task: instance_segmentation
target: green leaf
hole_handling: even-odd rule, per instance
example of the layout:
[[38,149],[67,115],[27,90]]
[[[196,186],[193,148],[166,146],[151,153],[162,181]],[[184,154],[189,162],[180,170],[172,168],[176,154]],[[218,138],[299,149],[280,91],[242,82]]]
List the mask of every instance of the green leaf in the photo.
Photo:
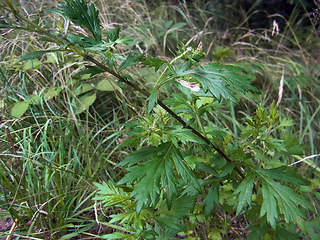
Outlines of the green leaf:
[[[159,199],[160,190],[161,186],[160,184],[161,182],[165,184],[164,187],[171,191],[175,191],[175,184],[176,186],[175,178],[173,178],[174,173],[173,172],[173,166],[171,161],[169,158],[168,160],[163,157],[162,158],[154,159],[148,161],[142,165],[137,166],[128,170],[132,172],[131,173],[135,172],[135,176],[136,174],[142,175],[141,180],[137,183],[133,192],[132,191],[132,196],[135,196],[137,203],[137,212],[140,212],[144,204],[148,206],[150,201],[153,206]],[[173,192],[169,192],[168,195],[171,196],[173,195]],[[141,176],[137,176],[136,179],[139,177]]]
[[[194,186],[199,192],[201,188],[198,181],[192,172],[184,162],[182,156],[172,144],[165,144],[164,150],[145,162],[127,169],[129,172],[117,184],[131,183],[135,182],[135,186],[131,196],[134,197],[137,202],[136,212],[140,212],[143,206],[154,206],[159,200],[160,193],[165,194],[167,200],[167,204],[170,208],[173,198],[177,193],[177,185],[178,187],[175,171],[184,179],[185,184],[189,184]],[[143,152],[140,151],[132,161],[138,162]],[[127,158],[125,162],[129,162]]]
[[265,235],[268,231],[270,227],[269,227],[265,225],[261,224],[262,225],[252,225],[247,228],[251,231],[248,237],[248,240],[263,240],[265,239]]
[[59,64],[59,61],[56,55],[57,54],[51,54],[47,56],[46,55],[46,60],[43,61],[43,63],[55,64]]
[[218,172],[215,170],[216,169],[211,166],[202,162],[197,162],[197,168],[202,171],[206,172],[213,175],[214,177],[218,177],[219,173],[218,175]]
[[147,110],[149,114],[155,106],[157,102],[158,94],[158,92],[157,91],[153,91],[150,95],[147,100],[148,102],[148,106]]
[[265,142],[267,147],[271,150],[276,150],[282,152],[286,152],[286,149],[284,145],[284,140],[273,138],[268,138],[270,137],[266,138]]
[[293,124],[293,120],[291,119],[283,118],[280,123],[278,127],[283,127],[292,126]]
[[215,206],[217,206],[220,204],[219,197],[220,182],[215,182],[210,188],[208,193],[203,202],[204,206],[205,206],[204,211],[206,217],[208,217],[211,213]]
[[162,229],[166,229],[167,228],[175,230],[178,232],[182,230],[181,226],[177,226],[176,221],[170,217],[164,216],[162,217],[157,217],[155,218],[156,222],[160,225]]
[[[85,232],[92,228],[95,224],[96,223],[90,223],[92,224],[87,224],[83,226],[85,227],[80,227],[75,231],[71,233],[65,235],[58,239],[61,240],[71,239],[80,235],[80,234]],[[71,227],[75,225],[70,224],[70,228]],[[63,226],[66,227],[66,225]]]
[[94,89],[93,85],[88,83],[81,83],[74,91],[75,96],[78,96],[87,92],[92,91],[90,90]]
[[268,178],[273,178],[278,180],[283,181],[294,184],[299,185],[305,185],[305,181],[298,175],[292,167],[282,166],[281,167],[269,169],[259,169],[258,172],[263,174],[264,175],[270,177]]
[[25,101],[26,101],[31,105],[38,105],[41,100],[41,97],[40,96],[36,94],[31,94],[33,95],[28,96]]
[[244,206],[252,204],[251,203],[252,195],[253,185],[255,178],[253,174],[249,173],[236,189],[234,193],[234,195],[240,193],[239,197],[238,198],[238,203],[237,210],[236,214],[239,215],[241,212]]
[[65,0],[66,5],[61,5],[61,12],[77,25],[78,25],[90,31],[96,41],[99,42],[101,41],[101,36],[100,21],[98,17],[99,11],[95,8],[93,4],[91,3],[86,4],[84,0]]
[[27,54],[18,59],[18,61],[23,61],[36,58],[41,56],[47,53],[55,52],[60,51],[62,50],[57,50],[57,49],[55,50],[51,50],[37,51],[30,53]]
[[118,85],[111,80],[103,79],[105,80],[102,80],[95,84],[95,88],[98,90],[103,91],[113,91],[118,90],[120,89]]
[[217,46],[212,50],[214,51],[212,51],[216,59],[216,60],[220,62],[221,61],[226,57],[229,55],[233,55],[235,54],[234,51],[229,48],[226,48],[222,46]]
[[118,27],[116,27],[111,29],[107,32],[106,37],[107,42],[116,42],[114,41],[118,40],[119,36],[119,32],[120,28]]
[[177,148],[179,147],[178,145],[180,141],[185,144],[188,142],[200,143],[201,144],[206,144],[206,142],[202,139],[196,135],[189,129],[177,127],[176,129],[168,131],[168,134],[173,142]]
[[215,228],[212,229],[211,227],[209,234],[208,235],[209,239],[219,240],[223,240],[222,235],[221,237],[221,233],[223,232],[223,229]]
[[320,217],[318,217],[310,221],[302,221],[302,222],[298,224],[300,229],[304,232],[307,232],[311,239],[312,240],[317,240],[319,239],[320,225]]
[[191,196],[184,195],[180,197],[178,197],[173,199],[171,208],[167,208],[167,206],[163,205],[159,208],[157,212],[158,212],[159,216],[156,216],[155,219],[160,226],[164,229],[169,228],[169,229],[173,229],[177,231],[181,231],[182,226],[179,223],[179,219],[180,221],[183,217],[190,216],[193,210],[195,202],[195,197]]
[[281,136],[281,137],[284,141],[284,143],[286,150],[286,154],[289,155],[303,155],[303,150],[305,150],[306,146],[301,145],[299,141],[299,137],[296,135],[292,133],[288,133],[286,134]]
[[128,156],[122,161],[115,166],[118,167],[122,167],[127,165],[129,167],[147,158],[155,156],[157,154],[161,153],[164,149],[168,147],[168,145],[166,144],[162,144],[158,146],[155,146],[145,147],[136,151],[135,151]]
[[123,203],[124,202],[128,200],[129,200],[129,196],[125,194],[121,194],[120,192],[112,182],[107,182],[109,183],[103,182],[103,184],[95,183],[94,183],[98,190],[96,197],[94,197],[94,200],[98,200],[102,202],[104,205],[104,206],[108,208],[108,207]]
[[94,93],[87,93],[77,99],[76,102],[75,110],[75,114],[79,114],[89,109],[90,106],[95,102],[96,98],[96,94]]
[[[167,193],[170,199],[176,191],[175,184],[176,186],[176,181],[174,177],[174,168],[169,154],[171,150],[171,146],[166,143],[164,151],[160,155],[156,156],[149,160],[136,166],[128,168],[129,173],[126,174],[117,184],[131,183],[135,181],[138,181],[131,195],[131,196],[135,196],[137,203],[137,212],[140,212],[144,204],[147,205],[151,204],[155,204],[159,199],[160,191],[162,187],[167,189]],[[141,152],[137,155],[140,156]]]
[[49,100],[57,96],[58,96],[59,92],[57,87],[51,86],[53,87],[50,87],[46,89],[45,88],[44,94],[45,95],[43,95],[46,100]]
[[23,116],[23,115],[27,110],[29,106],[30,105],[28,101],[19,101],[21,102],[16,102],[13,107],[11,111],[11,115],[14,117],[19,118]]
[[183,195],[183,196],[175,198],[171,207],[168,211],[162,211],[160,208],[159,211],[160,213],[169,216],[180,218],[191,215],[192,210],[194,206],[196,200],[194,196]]
[[[109,223],[113,223],[118,222],[126,227],[127,231],[127,232],[131,232],[134,233],[136,228],[142,229],[145,222],[146,221],[151,219],[152,213],[147,209],[143,209],[139,214],[135,211],[130,209],[126,209],[126,211],[121,213],[110,215],[111,219],[112,218],[109,222]],[[134,240],[137,238],[130,238]]]
[[87,74],[90,74],[92,76],[105,72],[106,71],[101,68],[94,66],[85,66],[85,69],[78,72],[72,75],[75,76],[79,76]]
[[195,155],[188,155],[190,156],[185,156],[184,159],[188,165],[193,171],[196,167],[196,163],[203,160],[199,157]]
[[251,77],[244,72],[240,67],[229,65],[221,65],[218,63],[214,63],[208,65],[184,71],[181,71],[181,69],[178,69],[176,77],[191,77],[197,81],[201,84],[205,92],[210,92],[215,98],[219,99],[222,97],[230,100],[237,103],[237,99],[234,96],[234,90],[236,89],[244,93],[248,91],[258,91],[251,83]]
[[266,214],[267,220],[274,229],[276,228],[276,221],[278,218],[278,208],[280,213],[284,215],[284,218],[287,223],[296,223],[301,217],[302,219],[305,217],[303,212],[300,208],[307,209],[311,209],[310,203],[302,196],[298,194],[292,189],[277,182],[276,182],[268,176],[262,173],[263,172],[258,172],[261,178],[262,182],[262,192],[263,200],[260,213],[261,218]]
[[276,240],[296,240],[300,239],[298,234],[296,233],[298,232],[290,232],[285,229],[281,227],[277,227],[274,238]]
[[23,67],[24,70],[37,69],[38,69],[41,63],[40,62],[38,59],[31,59],[27,61]]
[[106,234],[101,236],[100,238],[105,239],[111,240],[116,239],[126,239],[131,236],[131,234],[127,234],[118,232],[115,232],[111,234]]
[[121,63],[118,70],[121,71],[121,70],[130,66],[136,65],[137,64],[139,59],[144,55],[144,53],[140,53],[132,55],[132,53],[130,53],[126,59]]
[[150,57],[146,57],[146,60],[141,63],[150,67],[155,67],[155,73],[162,65],[167,63],[167,61],[164,61],[166,60]]
[[161,176],[161,185],[165,187],[164,188],[166,193],[166,200],[168,208],[170,209],[174,203],[173,198],[174,196],[177,192],[177,187],[176,189],[177,184],[173,169],[174,169],[174,167],[172,161],[168,161],[164,162],[164,171]]
[[180,152],[177,148],[173,147],[171,154],[172,154],[172,158],[174,162],[176,169],[179,175],[189,184],[193,185],[193,186],[196,190],[200,192],[201,191],[201,187],[198,180],[195,176],[191,170],[187,165],[183,159],[183,158]]
[[93,47],[93,49],[96,44],[97,46],[97,44],[96,40],[90,37],[85,36],[81,34],[77,34],[69,33],[67,35],[67,40],[72,43],[76,45],[80,45],[80,46],[85,48],[90,49],[90,47]]
[[236,163],[228,163],[221,169],[223,170],[219,173],[218,177],[221,178],[222,178],[228,175],[229,174],[231,174],[236,166]]

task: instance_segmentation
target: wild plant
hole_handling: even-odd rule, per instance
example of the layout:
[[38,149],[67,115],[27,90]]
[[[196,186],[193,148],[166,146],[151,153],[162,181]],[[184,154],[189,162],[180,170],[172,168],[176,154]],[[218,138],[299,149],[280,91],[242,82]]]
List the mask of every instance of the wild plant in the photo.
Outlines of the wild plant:
[[[123,123],[125,129],[118,148],[129,153],[124,159],[116,162],[115,174],[106,181],[96,182],[97,191],[93,200],[101,204],[103,210],[99,211],[94,207],[95,222],[106,226],[111,232],[96,237],[104,239],[216,239],[227,238],[231,231],[237,234],[239,238],[258,239],[298,239],[302,237],[317,239],[319,226],[314,207],[311,202],[313,189],[308,186],[308,180],[303,178],[290,164],[295,165],[290,155],[300,155],[303,149],[290,131],[293,121],[280,116],[275,102],[266,107],[258,104],[255,113],[241,118],[236,106],[244,96],[253,96],[260,93],[252,83],[255,78],[253,71],[238,64],[201,63],[205,56],[201,45],[179,43],[173,58],[145,57],[143,52],[135,52],[130,49],[130,39],[121,36],[120,27],[111,28],[106,32],[102,31],[98,11],[93,4],[80,0],[67,0],[52,12],[61,17],[55,29],[49,29],[25,17],[10,0],[4,0],[1,6],[19,21],[13,22],[3,20],[1,28],[21,29],[43,35],[41,40],[52,43],[52,48],[28,53],[20,58],[19,62],[41,63],[38,59],[48,54],[61,54],[80,60],[82,69],[72,74],[65,86],[51,86],[25,100],[15,102],[11,108],[11,116],[23,117],[33,105],[39,106],[41,102],[51,100],[65,94],[69,99],[71,116],[78,120],[85,116],[84,112],[95,113],[92,108],[101,95],[107,91],[121,92],[125,97],[126,92],[137,92],[145,102],[142,113]],[[132,67],[153,69],[158,77],[149,85],[131,74]],[[235,229],[232,224],[240,218],[245,222],[243,230]],[[83,201],[91,198],[93,194],[84,194]],[[5,171],[9,171],[13,166],[4,166]],[[61,239],[73,237],[72,232]],[[9,187],[10,180],[3,175]],[[25,180],[26,185],[31,184],[31,180]],[[6,141],[10,142],[8,133]],[[83,233],[89,229],[82,228]],[[58,179],[61,184],[64,179]]]

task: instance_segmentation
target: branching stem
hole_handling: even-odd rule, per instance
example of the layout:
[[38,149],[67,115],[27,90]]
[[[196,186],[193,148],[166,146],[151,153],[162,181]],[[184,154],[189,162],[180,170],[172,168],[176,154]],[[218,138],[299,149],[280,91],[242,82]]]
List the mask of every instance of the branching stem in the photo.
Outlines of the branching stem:
[[[75,52],[83,57],[87,60],[104,70],[118,79],[118,80],[127,85],[132,89],[139,92],[144,96],[149,97],[150,93],[146,90],[141,88],[137,85],[131,82],[126,78],[115,71],[111,69],[107,66],[103,64],[91,56],[87,54],[77,46],[71,44],[67,46],[71,51]],[[231,163],[232,161],[220,148],[215,145],[205,136],[195,129],[190,126],[179,116],[174,112],[160,100],[158,100],[157,103],[159,105],[168,113],[179,122],[181,123],[184,128],[189,129],[197,136],[204,141],[216,151],[218,152],[220,156],[224,158],[227,162]],[[9,0],[5,0],[5,2],[15,17],[24,21],[33,29],[27,29],[30,31],[34,31],[45,35],[49,37],[55,41],[58,45],[63,45],[63,40],[52,34],[41,26],[39,26],[23,16],[13,7]],[[180,55],[173,59],[169,64],[170,65],[189,51],[191,51],[188,49]],[[243,178],[245,177],[239,168],[235,168],[239,175]],[[163,73],[157,81],[157,83],[160,81],[161,77],[166,71],[168,66]]]
[[[203,140],[214,149],[214,150],[218,152],[220,156],[224,158],[227,162],[231,163],[232,161],[221,149],[216,146],[206,137],[198,131],[190,126],[179,116],[174,112],[160,100],[158,100],[157,103],[159,105],[168,113],[180,123],[182,124],[184,128],[189,129],[197,136]],[[139,92],[145,96],[149,98],[150,94],[147,90],[143,89],[136,85],[131,82],[127,79],[103,64],[98,61],[89,55],[84,55],[83,57],[97,66],[103,69],[115,77],[121,82],[126,84],[133,89]],[[239,175],[243,178],[245,177],[239,168],[235,167],[237,168],[235,168]]]

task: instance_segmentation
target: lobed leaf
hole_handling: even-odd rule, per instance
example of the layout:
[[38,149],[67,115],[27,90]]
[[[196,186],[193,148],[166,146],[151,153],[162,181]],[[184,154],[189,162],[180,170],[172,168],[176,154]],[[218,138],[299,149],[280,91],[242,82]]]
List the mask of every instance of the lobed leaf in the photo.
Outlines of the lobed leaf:
[[162,65],[167,63],[167,61],[164,61],[166,60],[150,57],[146,57],[146,60],[141,63],[150,67],[155,67],[155,73]]
[[100,21],[98,17],[99,12],[92,3],[88,3],[88,4],[83,0],[65,0],[66,4],[67,5],[60,5],[61,11],[61,12],[77,25],[82,27],[90,31],[96,41],[99,42],[101,41],[101,36]]
[[128,156],[122,161],[115,166],[117,167],[122,167],[127,165],[129,167],[145,159],[153,156],[163,151],[169,145],[165,144],[161,144],[163,145],[156,146],[152,146],[143,148],[136,151],[132,153]]
[[299,176],[295,173],[293,168],[285,166],[281,166],[281,167],[269,169],[261,169],[257,170],[258,172],[263,174],[264,175],[270,177],[268,178],[273,178],[278,180],[283,181],[294,184],[299,185],[305,185],[305,181]]
[[133,192],[132,192],[131,196],[134,196],[137,202],[137,212],[140,212],[143,206],[144,205],[155,204],[159,199],[160,190],[163,188],[166,189],[166,193],[169,199],[169,203],[173,196],[176,191],[176,180],[174,177],[174,168],[169,153],[172,148],[166,144],[166,149],[162,154],[151,159],[139,165],[127,169],[129,172],[120,180],[118,184],[131,183],[135,181],[138,181]]
[[140,171],[134,174],[144,175],[140,180],[135,186],[135,188],[131,196],[135,196],[137,203],[137,210],[138,214],[140,212],[144,204],[149,206],[149,201],[153,205],[159,200],[159,196],[161,187],[161,179],[163,183],[168,182],[170,183],[173,179],[171,179],[173,168],[169,169],[170,174],[168,176],[168,169],[165,165],[170,164],[170,160],[167,162],[165,158],[160,159],[154,159],[150,160],[143,165],[139,165]]
[[241,183],[236,189],[234,193],[234,195],[240,193],[238,200],[238,203],[237,210],[236,214],[239,215],[244,207],[244,206],[249,205],[251,204],[252,194],[255,178],[253,174],[249,173]]
[[94,184],[98,189],[97,196],[94,197],[94,200],[98,200],[102,202],[106,208],[107,207],[108,207],[122,203],[128,200],[129,200],[129,196],[120,193],[118,189],[110,182],[106,183],[106,182],[101,183],[103,184],[95,183]]
[[175,165],[177,172],[187,183],[192,184],[194,188],[200,192],[201,191],[201,187],[198,180],[195,176],[191,170],[187,165],[184,160],[180,152],[177,148],[173,148],[171,153],[172,159]]
[[278,208],[280,213],[284,216],[286,222],[289,223],[289,222],[296,223],[301,217],[302,219],[305,217],[303,212],[301,208],[306,209],[311,209],[310,203],[302,196],[298,194],[292,189],[277,182],[268,176],[260,172],[258,173],[262,178],[262,192],[263,200],[260,213],[261,218],[266,214],[267,220],[274,229],[276,228],[276,221],[278,218]]
[[[167,199],[167,204],[170,209],[173,197],[178,193],[176,173],[177,172],[187,184],[192,184],[199,192],[201,188],[199,182],[184,161],[180,152],[171,144],[164,144],[157,147],[151,147],[141,150],[137,153],[128,157],[121,165],[131,165],[138,162],[147,157],[153,157],[145,162],[127,169],[129,172],[117,183],[119,184],[132,183],[137,182],[131,196],[134,197],[137,202],[137,212],[140,212],[144,205],[148,206],[152,205],[154,206],[159,200],[160,194],[162,190]],[[155,156],[158,151],[161,150],[160,155]]]
[[171,140],[175,145],[178,149],[178,142],[180,142],[180,141],[185,144],[188,142],[192,142],[202,144],[206,144],[206,142],[202,139],[196,135],[189,129],[184,128],[180,127],[182,128],[177,128],[173,130],[168,131],[168,134],[171,138]]
[[106,35],[106,38],[107,42],[114,42],[118,40],[119,38],[119,34],[120,28],[118,27],[113,28],[109,29],[109,30]]
[[203,202],[204,206],[205,206],[204,209],[205,216],[208,217],[211,213],[215,206],[217,206],[220,204],[219,197],[220,182],[215,182],[210,188],[208,193]]
[[197,81],[201,84],[205,92],[210,92],[215,98],[219,99],[222,97],[230,100],[237,103],[237,99],[234,96],[234,90],[236,89],[244,93],[248,91],[252,91],[256,92],[257,90],[251,83],[251,76],[246,74],[243,70],[239,67],[228,65],[221,65],[217,63],[207,65],[184,71],[180,69],[176,72],[176,77],[191,77]]
[[140,53],[132,55],[134,54],[130,53],[127,57],[120,65],[118,70],[121,71],[121,70],[130,66],[136,65],[137,64],[139,59],[144,55],[144,53]]
[[193,196],[184,195],[179,197],[175,197],[172,202],[172,207],[168,208],[164,205],[163,205],[159,208],[157,212],[157,216],[155,216],[155,220],[162,228],[167,230],[172,229],[176,231],[181,231],[183,227],[179,224],[179,220],[186,216],[190,216],[194,207],[195,202],[196,198]]

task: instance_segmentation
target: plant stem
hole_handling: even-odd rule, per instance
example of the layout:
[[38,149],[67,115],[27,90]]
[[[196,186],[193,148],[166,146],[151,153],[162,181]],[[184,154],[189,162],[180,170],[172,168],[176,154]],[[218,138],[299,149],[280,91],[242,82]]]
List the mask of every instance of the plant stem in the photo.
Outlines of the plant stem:
[[[87,54],[82,50],[78,47],[72,44],[68,45],[68,47],[71,51],[75,52],[97,66],[101,68],[115,77],[120,81],[124,83],[136,91],[140,92],[143,96],[149,97],[150,93],[145,89],[143,89],[131,82],[129,80],[107,66],[103,64],[91,56]],[[203,140],[209,145],[216,151],[218,152],[220,156],[224,158],[227,162],[231,163],[232,161],[221,149],[216,146],[205,136],[190,126],[179,116],[174,112],[160,100],[158,100],[157,103],[159,105],[174,118],[181,123],[183,127],[189,129],[197,136]],[[23,16],[13,7],[9,0],[5,0],[6,3],[15,17],[24,21],[30,25],[32,29],[28,30],[41,33],[49,37],[55,41],[58,45],[63,45],[63,39],[61,39],[52,34],[41,26],[39,26]],[[192,49],[189,48],[181,54],[175,58],[169,63],[157,81],[156,86],[159,82],[164,74],[167,70],[169,66],[184,55]],[[244,176],[240,169],[236,167],[235,169],[242,178],[244,178]]]
[[187,50],[183,52],[183,53],[176,57],[172,60],[170,62],[163,71],[160,76],[157,80],[155,84],[155,87],[153,88],[157,89],[161,87],[159,86],[158,85],[161,79],[168,69],[169,67],[170,66],[176,61],[182,57],[187,53],[191,51],[191,48],[187,48]]
[[[223,157],[227,162],[231,163],[232,161],[222,150],[213,144],[210,140],[195,129],[188,125],[187,124],[183,119],[174,112],[160,100],[158,100],[157,103],[159,105],[168,113],[179,122],[183,125],[184,128],[189,129],[197,136],[203,140],[209,145]],[[127,79],[103,64],[98,61],[89,55],[83,55],[84,58],[93,63],[97,66],[103,69],[107,72],[111,74],[118,79],[123,83],[127,84],[128,86],[144,95],[145,96],[149,98],[150,94],[147,90],[143,89],[136,85],[131,82]],[[239,168],[235,167],[237,168],[235,168],[239,175],[243,178],[245,177]]]

